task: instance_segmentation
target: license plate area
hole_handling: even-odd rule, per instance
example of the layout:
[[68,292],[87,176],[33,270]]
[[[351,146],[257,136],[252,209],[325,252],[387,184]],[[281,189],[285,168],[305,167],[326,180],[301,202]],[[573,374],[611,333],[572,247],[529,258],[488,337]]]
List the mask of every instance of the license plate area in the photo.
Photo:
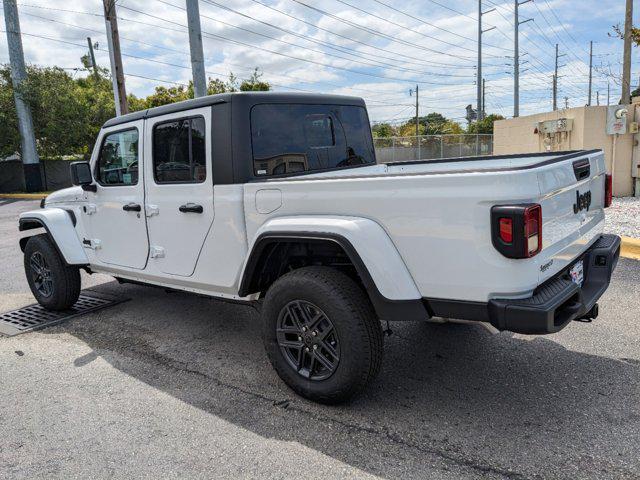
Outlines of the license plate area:
[[568,273],[571,280],[579,286],[582,286],[584,279],[584,264],[583,259],[580,259],[569,268]]

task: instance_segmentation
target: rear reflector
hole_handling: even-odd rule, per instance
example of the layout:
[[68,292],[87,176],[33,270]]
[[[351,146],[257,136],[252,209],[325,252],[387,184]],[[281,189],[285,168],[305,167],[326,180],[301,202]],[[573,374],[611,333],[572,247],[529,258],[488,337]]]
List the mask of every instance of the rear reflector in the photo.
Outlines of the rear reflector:
[[493,245],[500,253],[509,258],[529,258],[534,256],[542,250],[542,210],[540,204],[526,204],[522,205],[499,205],[491,208],[491,219],[492,241]]
[[610,206],[612,202],[612,175],[606,173],[605,178],[605,195],[604,206],[605,208]]

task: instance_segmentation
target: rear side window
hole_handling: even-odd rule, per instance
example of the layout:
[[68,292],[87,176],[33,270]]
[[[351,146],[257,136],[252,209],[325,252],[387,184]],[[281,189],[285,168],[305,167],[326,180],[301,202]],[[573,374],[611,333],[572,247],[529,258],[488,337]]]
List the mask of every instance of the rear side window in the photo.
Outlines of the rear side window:
[[119,186],[136,185],[138,181],[138,129],[132,129],[111,133],[105,136],[101,148],[98,161],[96,176],[98,183],[104,186]]
[[156,183],[202,183],[206,178],[205,129],[205,122],[203,117],[194,117],[175,120],[156,124],[153,129],[153,164],[154,176]]
[[371,133],[365,108],[355,106],[283,104],[264,104],[254,106],[251,112],[251,125],[254,171],[255,176],[264,176],[356,166],[375,163]]

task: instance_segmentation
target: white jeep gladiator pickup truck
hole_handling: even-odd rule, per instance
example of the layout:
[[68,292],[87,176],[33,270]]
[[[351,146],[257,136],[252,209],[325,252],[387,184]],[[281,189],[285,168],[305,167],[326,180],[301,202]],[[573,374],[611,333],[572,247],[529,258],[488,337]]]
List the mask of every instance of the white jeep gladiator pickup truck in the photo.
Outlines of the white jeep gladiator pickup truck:
[[284,382],[301,395],[320,402],[342,402],[360,391],[380,370],[383,348],[382,321],[421,320],[439,317],[487,322],[499,329],[534,335],[557,332],[573,320],[596,318],[599,299],[608,286],[619,255],[620,237],[603,234],[604,208],[611,202],[611,183],[601,151],[556,152],[377,164],[365,104],[359,97],[279,93],[237,93],[210,96],[141,111],[109,120],[101,129],[90,161],[71,164],[73,187],[50,194],[39,209],[21,214],[18,227],[28,235],[20,240],[28,282],[37,301],[47,309],[62,310],[72,307],[80,292],[80,269],[108,274],[123,282],[136,282],[258,305],[263,319],[263,337],[269,359]]

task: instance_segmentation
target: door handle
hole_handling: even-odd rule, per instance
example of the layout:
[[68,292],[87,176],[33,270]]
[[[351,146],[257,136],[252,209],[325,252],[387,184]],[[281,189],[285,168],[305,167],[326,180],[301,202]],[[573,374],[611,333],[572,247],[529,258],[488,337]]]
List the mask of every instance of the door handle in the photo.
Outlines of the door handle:
[[192,203],[188,203],[179,207],[179,211],[183,213],[199,213],[199,214],[203,213],[203,207],[200,205]]
[[125,205],[121,208],[125,211],[130,211],[141,212],[141,205],[134,203],[130,203]]

